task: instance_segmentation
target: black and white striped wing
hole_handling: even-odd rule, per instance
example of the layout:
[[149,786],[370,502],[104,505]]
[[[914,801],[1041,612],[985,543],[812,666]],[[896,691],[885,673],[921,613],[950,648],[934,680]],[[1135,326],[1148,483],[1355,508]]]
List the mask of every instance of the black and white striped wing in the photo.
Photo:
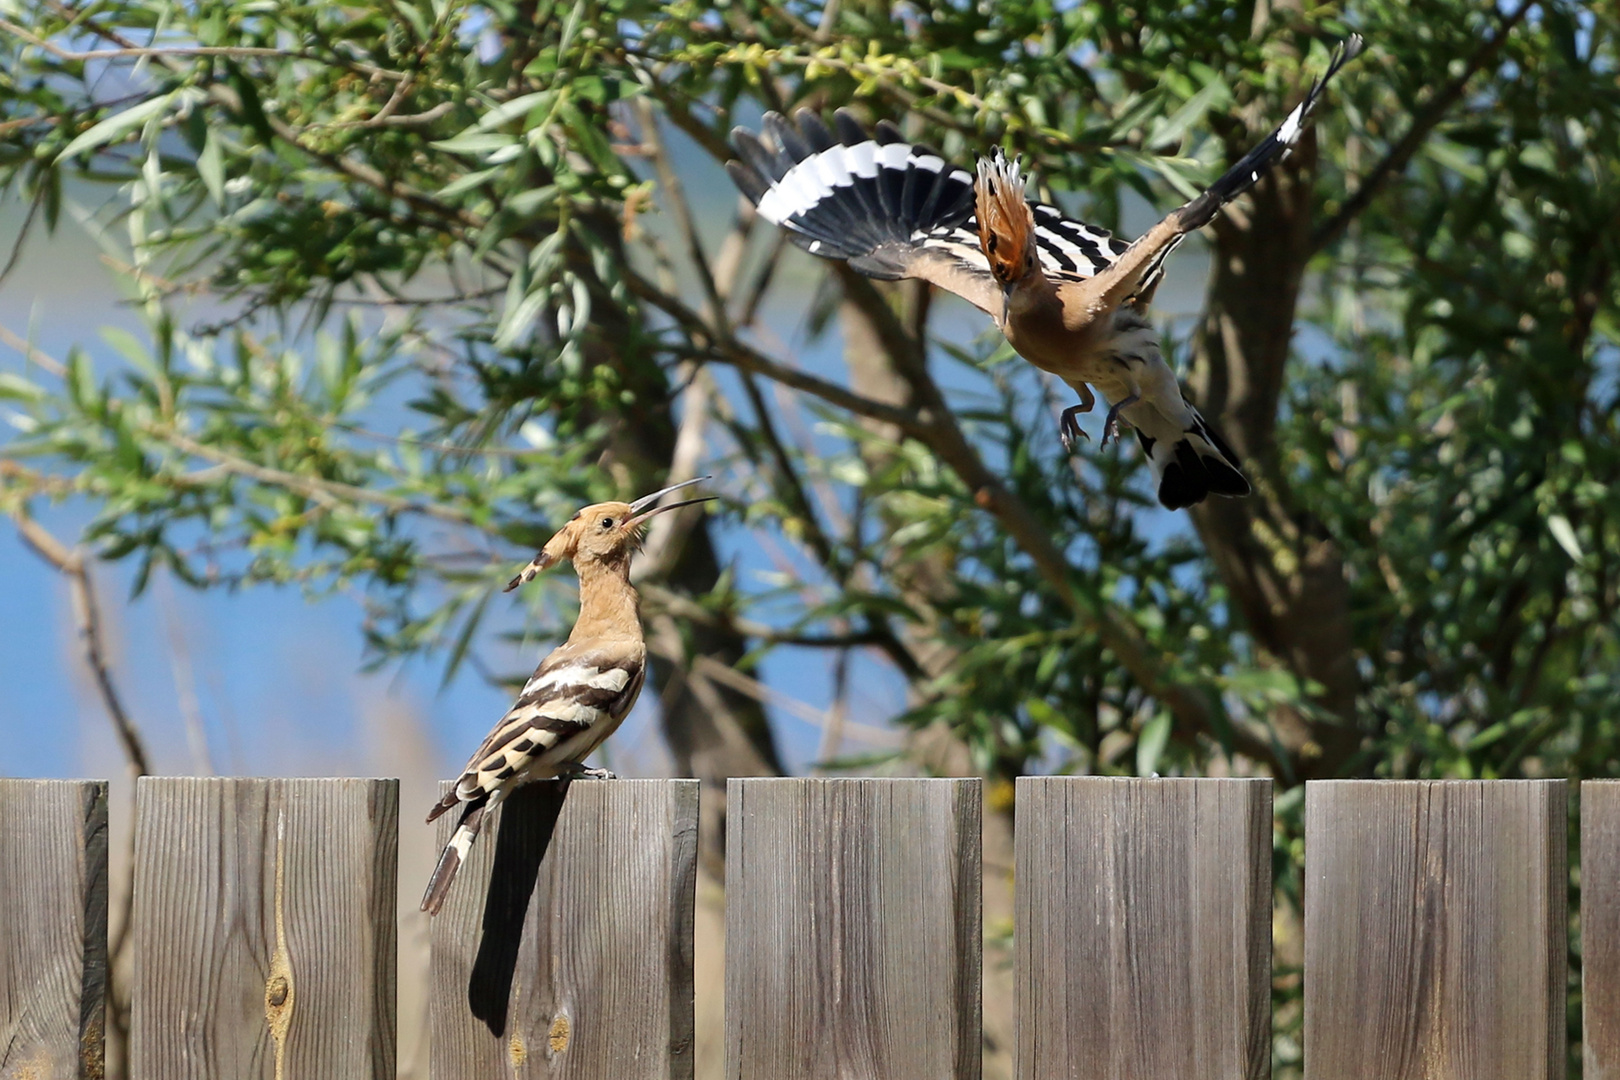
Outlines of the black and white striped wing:
[[610,656],[599,653],[572,655],[561,649],[549,656],[525,685],[516,702],[473,755],[451,794],[437,805],[431,818],[457,804],[480,800],[520,775],[551,776],[561,764],[582,760],[626,717],[640,692],[646,673],[642,656]]
[[[881,121],[871,135],[844,109],[835,114],[836,137],[813,111],[801,110],[794,123],[773,112],[764,116],[763,139],[740,127],[731,139],[741,158],[726,166],[739,187],[756,205],[762,217],[785,229],[796,244],[813,254],[843,260],[859,272],[878,279],[921,278],[950,291],[989,312],[1001,311],[1001,294],[982,251],[974,209],[974,176],[925,145],[907,143],[893,124]],[[1111,263],[1127,245],[1101,229],[1071,220],[1055,207],[1032,201],[1040,261],[1050,277],[1079,279],[1089,277]]]

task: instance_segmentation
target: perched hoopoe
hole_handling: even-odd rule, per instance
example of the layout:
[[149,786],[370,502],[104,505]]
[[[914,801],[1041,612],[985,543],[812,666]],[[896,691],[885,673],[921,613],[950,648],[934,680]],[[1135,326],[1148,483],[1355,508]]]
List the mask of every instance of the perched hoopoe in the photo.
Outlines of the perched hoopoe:
[[1210,493],[1241,497],[1252,490],[1233,451],[1185,399],[1144,312],[1162,275],[1164,260],[1186,234],[1201,227],[1293,148],[1326,81],[1361,50],[1363,40],[1354,34],[1338,49],[1327,70],[1280,126],[1207,189],[1129,244],[1098,228],[1068,219],[1057,208],[1027,199],[1019,166],[996,150],[978,162],[977,179],[925,146],[907,144],[894,124],[880,122],[873,137],[843,109],[835,114],[837,137],[809,110],[798,112],[796,126],[774,112],[764,116],[764,141],[737,127],[731,139],[742,160],[727,163],[729,172],[762,217],[784,228],[794,242],[813,254],[843,260],[863,275],[886,280],[917,277],[956,294],[990,314],[1017,353],[1071,385],[1081,401],[1063,412],[1058,431],[1066,450],[1083,434],[1075,417],[1094,407],[1093,386],[1110,402],[1102,443],[1118,438],[1120,417],[1130,423],[1157,479],[1159,501],[1173,510],[1200,502]]
[[459,804],[465,807],[458,827],[443,852],[422,899],[421,910],[436,914],[489,813],[519,784],[564,775],[611,776],[604,771],[584,768],[581,762],[615,730],[633,707],[645,680],[645,648],[636,592],[629,579],[632,555],[639,547],[642,524],[658,513],[710,500],[712,496],[653,506],[666,493],[709,479],[702,477],[670,486],[630,503],[608,502],[584,507],[562,528],[505,588],[511,592],[557,562],[571,559],[580,581],[580,614],[568,640],[544,658],[512,707],[472,756],[455,787],[427,814],[428,823]]

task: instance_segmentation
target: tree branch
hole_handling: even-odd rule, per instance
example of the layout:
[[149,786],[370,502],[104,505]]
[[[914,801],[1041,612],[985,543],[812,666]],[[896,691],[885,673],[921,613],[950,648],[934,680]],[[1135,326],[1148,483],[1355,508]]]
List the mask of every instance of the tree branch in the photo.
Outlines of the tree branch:
[[93,586],[81,552],[69,548],[20,508],[12,513],[12,519],[25,545],[69,579],[75,619],[85,658],[94,678],[103,704],[113,724],[129,766],[131,778],[150,774],[149,760],[142,735],[130,717],[113,682],[106,654],[101,620]]
[[1317,229],[1312,236],[1308,251],[1312,256],[1338,240],[1390,179],[1402,172],[1433,130],[1462,96],[1469,80],[1495,58],[1512,30],[1528,12],[1533,0],[1522,0],[1516,10],[1504,17],[1496,34],[1476,51],[1461,74],[1434,96],[1415,117],[1408,131],[1369,172],[1332,218]]
[[288,489],[329,507],[341,499],[378,506],[396,513],[417,513],[453,524],[473,525],[471,517],[463,511],[431,502],[424,503],[340,482],[299,475],[260,465],[198,442],[173,430],[153,428],[150,434],[188,454],[214,462],[232,474]]
[[907,433],[919,437],[927,430],[927,419],[914,411],[895,407],[858,395],[837,384],[780,363],[736,339],[724,339],[697,313],[627,266],[624,271],[624,281],[636,296],[667,314],[700,342],[707,342],[714,359],[768,378],[821,399],[847,411],[895,425]]

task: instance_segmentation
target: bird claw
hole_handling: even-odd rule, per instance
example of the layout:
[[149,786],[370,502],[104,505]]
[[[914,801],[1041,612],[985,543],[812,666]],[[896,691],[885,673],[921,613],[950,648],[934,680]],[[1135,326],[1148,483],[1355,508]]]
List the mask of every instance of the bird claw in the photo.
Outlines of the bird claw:
[[608,780],[617,779],[616,774],[604,768],[588,767],[576,763],[570,768],[566,768],[561,771],[561,775],[568,779],[585,779]]
[[1105,419],[1100,447],[1106,447],[1111,440],[1117,444],[1120,439],[1120,412],[1124,407],[1137,403],[1140,399],[1140,395],[1134,393],[1113,405],[1109,410]]
[[1079,440],[1089,440],[1089,435],[1081,428],[1073,413],[1081,410],[1071,409],[1064,412],[1060,418],[1059,429],[1060,440],[1066,453],[1072,454],[1075,450]]

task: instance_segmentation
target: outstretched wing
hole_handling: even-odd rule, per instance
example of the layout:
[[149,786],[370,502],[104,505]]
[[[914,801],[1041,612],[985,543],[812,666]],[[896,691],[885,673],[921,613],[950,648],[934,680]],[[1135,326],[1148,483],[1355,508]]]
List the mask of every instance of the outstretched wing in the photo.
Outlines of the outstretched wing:
[[1197,197],[1175,210],[1117,255],[1105,272],[1098,272],[1093,280],[1060,285],[1059,294],[1067,310],[1110,310],[1129,298],[1148,294],[1156,284],[1166,258],[1187,234],[1207,224],[1221,208],[1254,185],[1272,166],[1286,157],[1297,143],[1327,82],[1364,48],[1364,40],[1354,33],[1337,48],[1328,68],[1283,122]]
[[[925,145],[906,143],[896,127],[884,120],[870,135],[846,109],[835,113],[836,138],[816,114],[802,109],[792,122],[773,112],[764,117],[762,138],[740,127],[731,136],[740,157],[726,166],[740,190],[756,204],[762,217],[787,230],[791,240],[812,254],[847,261],[854,270],[878,279],[921,278],[960,296],[987,312],[1000,313],[1002,297],[982,250],[974,207],[974,177]],[[1039,256],[1050,277],[1084,279],[1110,264],[1127,246],[1104,230],[1065,217],[1058,208],[1031,200]]]

